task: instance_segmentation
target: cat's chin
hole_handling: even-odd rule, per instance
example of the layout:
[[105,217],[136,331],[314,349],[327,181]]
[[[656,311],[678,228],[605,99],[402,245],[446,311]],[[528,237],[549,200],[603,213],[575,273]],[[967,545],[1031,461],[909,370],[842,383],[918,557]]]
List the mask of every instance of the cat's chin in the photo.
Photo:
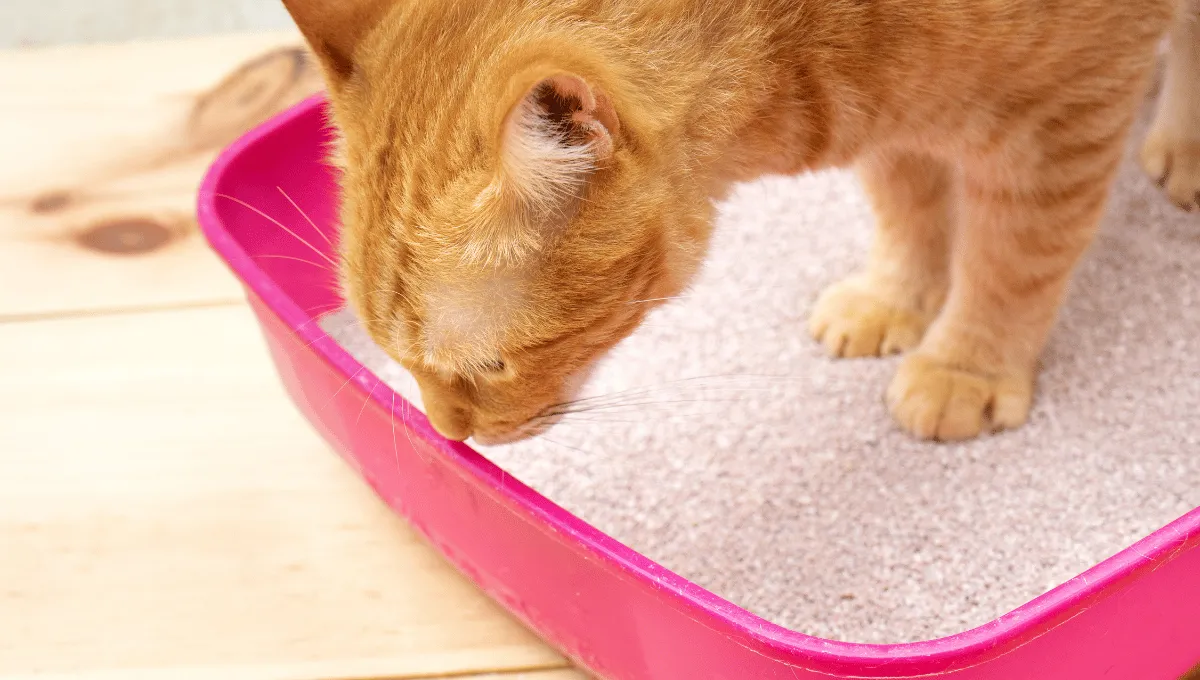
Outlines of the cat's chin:
[[475,445],[485,447],[493,447],[516,442],[524,438],[518,430],[513,433],[509,434],[473,434],[469,441]]
[[557,423],[561,416],[550,419],[541,418],[523,424],[507,432],[493,433],[474,433],[471,438],[472,443],[486,447],[497,446],[514,443],[522,440],[534,437],[544,432]]

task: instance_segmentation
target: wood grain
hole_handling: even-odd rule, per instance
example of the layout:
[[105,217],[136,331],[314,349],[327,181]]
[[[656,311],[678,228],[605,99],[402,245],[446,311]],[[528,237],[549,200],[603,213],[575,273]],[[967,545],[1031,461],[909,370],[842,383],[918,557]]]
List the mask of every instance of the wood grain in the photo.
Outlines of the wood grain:
[[575,669],[559,669],[553,670],[496,674],[479,675],[456,679],[457,680],[586,680],[587,676]]
[[[249,309],[241,306],[0,323],[0,356],[5,357],[0,398],[0,678],[82,678],[86,680],[392,678],[560,668],[566,663],[460,577],[382,505],[310,429],[283,393]],[[581,676],[566,673],[524,676],[538,680],[564,680]]]
[[0,187],[0,319],[191,304],[227,303],[242,299],[239,285],[205,246],[194,221],[195,193],[203,173],[219,150],[259,122],[319,89],[319,76],[295,34],[205,38],[167,42],[0,52]]

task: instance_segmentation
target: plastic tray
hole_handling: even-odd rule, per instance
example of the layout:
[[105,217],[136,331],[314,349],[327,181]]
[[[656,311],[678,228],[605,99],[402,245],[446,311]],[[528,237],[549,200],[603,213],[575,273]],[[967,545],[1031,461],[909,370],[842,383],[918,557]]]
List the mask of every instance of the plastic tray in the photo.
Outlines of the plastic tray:
[[243,282],[286,388],[308,419],[391,507],[403,515],[470,579],[563,652],[601,677],[625,680],[900,678],[937,676],[956,679],[1117,680],[1175,680],[1200,659],[1200,508],[1078,577],[984,626],[944,639],[900,645],[863,645],[822,640],[776,626],[671,572],[598,531],[512,477],[467,446],[440,438],[426,420],[326,335],[314,319],[340,305],[329,267],[299,239],[332,256],[331,241],[336,228],[336,175],[322,160],[330,139],[322,97],[307,100],[251,132],[220,155],[204,181],[199,198],[199,221],[206,238]]

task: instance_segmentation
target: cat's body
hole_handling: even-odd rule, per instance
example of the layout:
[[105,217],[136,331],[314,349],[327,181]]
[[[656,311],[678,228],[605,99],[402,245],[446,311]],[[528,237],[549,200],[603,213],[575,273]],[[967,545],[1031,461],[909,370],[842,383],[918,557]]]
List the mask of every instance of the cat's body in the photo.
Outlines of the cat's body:
[[652,304],[684,289],[703,257],[711,227],[712,204],[735,180],[856,164],[880,219],[867,270],[825,291],[809,327],[834,355],[861,356],[911,350],[887,394],[899,424],[923,438],[956,439],[1022,423],[1029,410],[1037,361],[1074,264],[1091,239],[1163,36],[1175,26],[1160,120],[1145,147],[1143,161],[1185,208],[1200,198],[1200,38],[1195,11],[1180,0],[748,0],[731,4],[695,0],[502,0],[474,3],[284,0],[325,65],[346,170],[343,248],[345,291],[376,339],[416,374],[433,424],[448,437],[498,441],[533,434],[552,422],[591,363],[635,328]]

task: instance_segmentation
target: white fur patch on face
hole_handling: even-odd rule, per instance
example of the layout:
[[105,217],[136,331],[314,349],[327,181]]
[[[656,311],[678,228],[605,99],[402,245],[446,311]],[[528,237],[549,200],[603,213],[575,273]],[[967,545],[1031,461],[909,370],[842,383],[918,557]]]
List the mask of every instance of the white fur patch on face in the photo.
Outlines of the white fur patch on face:
[[468,375],[486,368],[499,359],[499,350],[513,323],[517,320],[525,302],[524,283],[517,273],[498,269],[481,275],[436,284],[425,296],[425,321],[420,340],[423,361],[432,368],[451,374]]

